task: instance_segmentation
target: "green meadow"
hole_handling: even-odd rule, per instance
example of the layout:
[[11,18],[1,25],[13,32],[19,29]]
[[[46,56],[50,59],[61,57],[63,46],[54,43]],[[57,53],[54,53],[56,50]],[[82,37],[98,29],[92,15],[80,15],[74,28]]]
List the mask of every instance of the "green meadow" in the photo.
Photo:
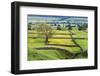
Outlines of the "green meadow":
[[55,30],[51,31],[53,32],[52,36],[48,38],[48,44],[45,44],[45,36],[41,33],[42,34],[37,34],[38,32],[34,30],[28,30],[28,61],[37,60],[53,60],[57,59],[55,60],[62,59],[74,59],[87,58],[88,56],[87,51],[88,53],[87,47],[88,49],[88,33],[86,31],[78,30],[75,28],[73,28],[73,29],[69,31],[70,30]]

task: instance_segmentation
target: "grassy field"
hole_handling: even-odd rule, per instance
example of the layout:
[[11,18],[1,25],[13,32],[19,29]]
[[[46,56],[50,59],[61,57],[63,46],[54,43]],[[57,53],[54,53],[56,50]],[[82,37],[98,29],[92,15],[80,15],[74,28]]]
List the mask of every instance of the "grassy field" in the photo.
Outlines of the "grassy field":
[[[29,61],[34,60],[48,60],[63,59],[72,59],[81,58],[85,58],[89,57],[87,56],[88,40],[87,38],[89,36],[87,35],[88,33],[83,31],[79,31],[75,29],[73,29],[73,31],[72,29],[70,33],[68,30],[63,31],[57,30],[52,31],[54,32],[52,37],[48,39],[50,40],[49,41],[48,45],[45,45],[44,41],[46,40],[43,38],[39,38],[36,31],[28,31],[28,59]],[[38,47],[43,47],[43,48],[47,47],[51,47],[60,49],[64,49],[62,50],[52,49],[40,50],[35,48],[40,48]],[[73,35],[70,34],[74,33],[73,34]],[[58,38],[53,38],[56,37]],[[37,38],[34,38],[35,37]]]

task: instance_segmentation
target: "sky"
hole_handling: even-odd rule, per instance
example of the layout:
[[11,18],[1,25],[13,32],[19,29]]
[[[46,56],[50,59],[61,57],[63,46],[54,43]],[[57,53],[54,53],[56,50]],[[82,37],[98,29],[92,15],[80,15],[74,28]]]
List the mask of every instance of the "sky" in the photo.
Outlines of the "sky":
[[71,22],[75,23],[76,22],[82,23],[83,21],[83,23],[86,22],[87,24],[88,20],[88,17],[74,16],[57,16],[43,15],[30,15],[30,13],[27,17],[28,21],[28,23],[34,23],[32,24],[42,22],[54,23],[58,23]]

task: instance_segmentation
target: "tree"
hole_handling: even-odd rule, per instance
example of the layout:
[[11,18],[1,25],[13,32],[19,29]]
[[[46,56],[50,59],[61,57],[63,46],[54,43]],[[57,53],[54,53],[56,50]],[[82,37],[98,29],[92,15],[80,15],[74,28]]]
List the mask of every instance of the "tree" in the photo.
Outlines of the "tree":
[[61,26],[59,24],[57,27],[57,30],[61,30]]
[[67,22],[68,24],[68,30],[72,30],[72,27],[69,21]]
[[87,30],[88,26],[87,23],[84,23],[83,26],[83,30]]
[[87,30],[88,26],[85,22],[84,24],[80,25],[78,23],[77,27],[78,25],[78,30]]
[[31,30],[31,27],[32,23],[28,23],[28,30]]
[[45,44],[48,44],[48,38],[52,36],[52,27],[50,25],[43,23],[45,24],[41,24],[37,25],[36,30],[38,33],[39,35],[41,33],[45,38]]

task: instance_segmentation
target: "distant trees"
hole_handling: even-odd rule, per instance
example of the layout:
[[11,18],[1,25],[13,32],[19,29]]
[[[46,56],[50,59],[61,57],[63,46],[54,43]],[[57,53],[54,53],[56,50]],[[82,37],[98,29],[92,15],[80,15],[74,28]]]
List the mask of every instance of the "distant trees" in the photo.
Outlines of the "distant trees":
[[88,26],[85,22],[83,25],[83,30],[87,30]]
[[78,25],[78,30],[87,30],[88,26],[85,22],[84,24],[80,25],[78,23],[77,27]]
[[50,36],[51,38],[52,34],[52,30],[53,31],[51,26],[47,24],[44,23],[42,24],[37,25],[36,30],[38,33],[38,34],[42,33],[43,36],[44,34],[45,40],[45,44],[48,44],[48,40]]
[[31,27],[32,23],[28,23],[28,30],[31,30]]

